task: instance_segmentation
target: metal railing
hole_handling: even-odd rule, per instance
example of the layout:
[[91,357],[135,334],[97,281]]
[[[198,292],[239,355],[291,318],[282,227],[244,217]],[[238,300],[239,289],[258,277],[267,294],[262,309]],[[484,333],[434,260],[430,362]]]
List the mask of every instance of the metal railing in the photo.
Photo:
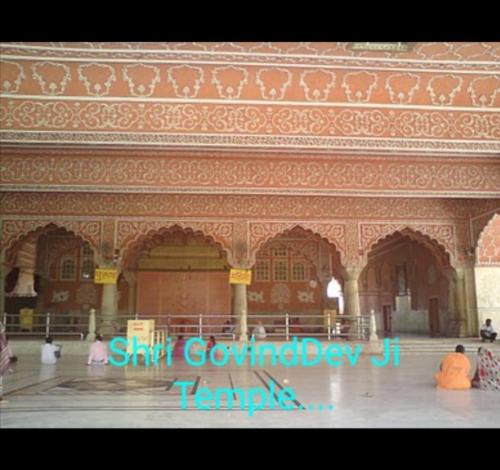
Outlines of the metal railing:
[[[256,326],[264,327],[266,340],[281,339],[288,341],[294,337],[306,337],[323,338],[327,340],[338,339],[369,341],[371,329],[370,315],[351,316],[343,315],[336,315],[335,324],[331,324],[331,317],[321,315],[286,313],[278,314],[247,314],[247,324],[248,340],[255,332],[258,340],[259,336]],[[148,315],[128,314],[111,317],[100,315],[95,316],[96,333],[102,332],[105,325],[113,331],[112,336],[125,336],[127,332],[127,321],[133,319],[155,319],[155,333],[171,336],[201,337],[214,336],[218,339],[239,340],[239,326],[235,323],[228,324],[228,315],[197,314],[177,315]],[[4,314],[3,320],[8,336],[32,337],[61,336],[85,338],[89,332],[89,314],[64,314],[44,313],[42,314],[33,314],[31,322],[27,324],[22,322],[18,314]]]
[[[5,313],[1,319],[6,329],[6,333],[12,337],[45,337],[49,336],[56,337],[77,337],[83,341],[89,332],[89,314],[66,314],[46,312],[32,315],[29,322],[23,322],[19,314],[9,314]],[[136,315],[116,315],[112,321],[112,326],[117,336],[126,335],[127,327],[127,320],[136,318]],[[101,326],[107,319],[100,315],[96,317],[96,331],[99,331]]]

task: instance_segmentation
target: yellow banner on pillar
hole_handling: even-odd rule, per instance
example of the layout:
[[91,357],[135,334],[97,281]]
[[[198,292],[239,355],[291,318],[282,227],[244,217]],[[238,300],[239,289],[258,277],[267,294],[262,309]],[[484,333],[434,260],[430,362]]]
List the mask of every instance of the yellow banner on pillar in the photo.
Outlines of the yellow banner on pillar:
[[21,331],[33,331],[33,325],[34,309],[27,308],[23,308],[19,310],[20,318],[20,323]]
[[95,271],[95,275],[94,282],[101,284],[116,284],[118,274],[116,269],[112,268],[97,268]]
[[251,275],[252,271],[251,270],[241,269],[231,269],[230,271],[230,275],[229,280],[230,284],[241,284],[250,285],[251,283]]

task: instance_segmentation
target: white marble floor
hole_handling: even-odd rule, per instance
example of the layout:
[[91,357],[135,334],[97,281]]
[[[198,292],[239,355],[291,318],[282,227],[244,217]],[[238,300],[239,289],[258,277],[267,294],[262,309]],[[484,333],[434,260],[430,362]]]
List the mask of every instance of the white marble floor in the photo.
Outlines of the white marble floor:
[[[369,356],[362,356],[355,368],[348,365],[337,368],[327,366],[286,368],[282,366],[248,367],[243,368],[206,366],[194,369],[181,362],[169,368],[165,366],[147,368],[142,366],[119,368],[108,366],[86,367],[82,356],[64,356],[56,366],[41,366],[37,356],[20,356],[13,373],[4,377],[4,396],[7,402],[0,405],[0,428],[30,427],[83,428],[116,427],[204,427],[275,427],[279,428],[302,427],[352,427],[361,428],[408,427],[483,428],[500,427],[500,393],[476,390],[460,391],[440,391],[435,388],[432,376],[439,366],[442,355],[402,356],[399,367],[390,366],[377,368],[370,363]],[[225,409],[227,404],[223,401],[221,410],[201,411],[196,409],[192,392],[203,387],[213,388],[223,387],[248,389],[270,383],[270,377],[283,387],[293,387],[296,392],[296,404],[306,406],[305,410],[262,410],[249,417],[248,407],[239,410],[238,400],[232,410]],[[181,389],[173,384],[174,380],[190,380],[195,383],[189,390],[188,409],[181,409]],[[318,410],[318,404],[335,406],[333,410]],[[307,409],[314,404],[314,410]]]

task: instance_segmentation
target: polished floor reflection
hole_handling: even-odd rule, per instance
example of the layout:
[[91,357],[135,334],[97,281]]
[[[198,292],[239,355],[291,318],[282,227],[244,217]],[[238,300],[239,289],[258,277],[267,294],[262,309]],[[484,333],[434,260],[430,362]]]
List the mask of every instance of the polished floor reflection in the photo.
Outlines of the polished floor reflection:
[[[456,392],[436,390],[432,378],[443,355],[430,354],[421,357],[414,355],[402,356],[400,366],[374,367],[367,356],[363,356],[354,368],[346,365],[336,369],[325,365],[307,368],[287,368],[268,365],[262,368],[210,367],[193,368],[180,361],[169,369],[163,365],[157,368],[100,366],[86,367],[81,356],[66,356],[55,366],[41,366],[36,356],[21,356],[12,373],[4,377],[4,391],[7,402],[0,406],[0,427],[284,427],[500,427],[500,393],[474,390]],[[202,386],[214,390],[221,387],[248,390],[259,386],[268,390],[271,383],[276,393],[288,386],[296,391],[293,410],[266,409],[249,416],[248,407],[239,402],[240,396],[235,394],[231,403],[221,399],[220,410],[202,411],[195,407],[195,394]],[[190,382],[186,387],[187,409],[182,409],[180,382]]]

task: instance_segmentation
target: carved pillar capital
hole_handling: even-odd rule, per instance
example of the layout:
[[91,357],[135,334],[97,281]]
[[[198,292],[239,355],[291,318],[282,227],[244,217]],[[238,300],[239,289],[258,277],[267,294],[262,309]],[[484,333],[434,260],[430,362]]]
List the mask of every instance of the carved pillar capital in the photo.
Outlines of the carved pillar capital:
[[345,282],[346,281],[356,281],[358,280],[360,275],[363,270],[363,267],[358,265],[359,266],[348,266],[342,269],[342,276],[343,274]]

